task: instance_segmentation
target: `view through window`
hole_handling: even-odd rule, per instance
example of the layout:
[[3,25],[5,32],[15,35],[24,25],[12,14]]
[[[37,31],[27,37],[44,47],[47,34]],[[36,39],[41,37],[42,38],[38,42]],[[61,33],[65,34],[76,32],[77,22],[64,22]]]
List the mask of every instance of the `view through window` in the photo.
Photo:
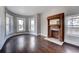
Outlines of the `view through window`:
[[18,18],[18,31],[24,31],[24,19],[22,18]]
[[71,26],[79,26],[79,17],[75,18],[71,18],[69,21],[68,19],[68,25]]
[[31,31],[34,32],[34,19],[31,19]]

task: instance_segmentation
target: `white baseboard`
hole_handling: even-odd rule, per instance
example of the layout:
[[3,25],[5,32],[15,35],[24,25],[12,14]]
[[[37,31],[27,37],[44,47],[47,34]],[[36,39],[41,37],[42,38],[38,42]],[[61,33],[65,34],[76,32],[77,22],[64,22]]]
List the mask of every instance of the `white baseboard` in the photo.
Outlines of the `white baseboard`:
[[37,36],[37,33],[30,33],[28,34],[32,34]]
[[38,34],[36,33],[24,32],[19,32],[17,33],[11,34],[5,37],[7,38],[4,39],[8,39],[8,38],[16,35],[25,34],[32,34],[38,36],[39,35],[47,37],[48,36],[41,33]]
[[16,33],[6,36],[5,40],[6,39],[7,39],[13,36],[23,34],[32,34],[37,36],[41,34],[34,33],[24,32],[22,32],[18,33],[20,32]]
[[23,34],[30,34],[27,32],[22,32],[18,33],[20,32],[12,34],[11,34],[5,37],[5,39],[7,39],[13,36]]
[[47,35],[40,33],[40,35],[43,35],[41,36],[47,37]]
[[65,39],[65,42],[76,46],[79,46],[79,42],[77,40],[76,42],[71,40]]

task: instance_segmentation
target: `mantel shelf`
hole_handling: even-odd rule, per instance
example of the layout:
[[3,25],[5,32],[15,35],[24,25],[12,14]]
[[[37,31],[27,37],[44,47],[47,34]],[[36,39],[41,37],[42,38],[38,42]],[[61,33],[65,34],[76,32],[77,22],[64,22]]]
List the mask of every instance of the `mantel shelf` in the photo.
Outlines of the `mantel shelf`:
[[51,29],[49,30],[56,31],[60,31],[60,29]]
[[59,24],[55,24],[53,25],[47,25],[50,26],[61,26]]

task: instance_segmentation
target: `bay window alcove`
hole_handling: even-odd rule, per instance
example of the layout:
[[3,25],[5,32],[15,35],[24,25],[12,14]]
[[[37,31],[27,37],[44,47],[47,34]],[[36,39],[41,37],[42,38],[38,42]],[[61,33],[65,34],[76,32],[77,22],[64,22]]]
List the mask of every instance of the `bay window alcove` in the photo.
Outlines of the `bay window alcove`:
[[29,16],[25,16],[17,14],[15,14],[12,12],[6,9],[6,23],[5,21],[6,25],[5,23],[6,27],[6,30],[5,28],[6,32],[6,37],[8,37],[21,34],[31,34],[36,35],[40,33],[40,14]]

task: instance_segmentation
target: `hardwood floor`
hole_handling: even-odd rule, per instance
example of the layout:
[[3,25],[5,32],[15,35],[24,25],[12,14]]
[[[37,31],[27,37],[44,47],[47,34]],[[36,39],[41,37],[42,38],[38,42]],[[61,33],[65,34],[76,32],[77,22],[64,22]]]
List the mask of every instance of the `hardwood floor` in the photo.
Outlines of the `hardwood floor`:
[[60,46],[45,40],[44,39],[42,36],[26,35],[18,35],[20,36],[15,36],[8,39],[1,51],[3,53],[75,53],[73,52],[78,53],[79,51],[79,47],[73,46],[69,44],[65,43],[64,44],[63,46]]

